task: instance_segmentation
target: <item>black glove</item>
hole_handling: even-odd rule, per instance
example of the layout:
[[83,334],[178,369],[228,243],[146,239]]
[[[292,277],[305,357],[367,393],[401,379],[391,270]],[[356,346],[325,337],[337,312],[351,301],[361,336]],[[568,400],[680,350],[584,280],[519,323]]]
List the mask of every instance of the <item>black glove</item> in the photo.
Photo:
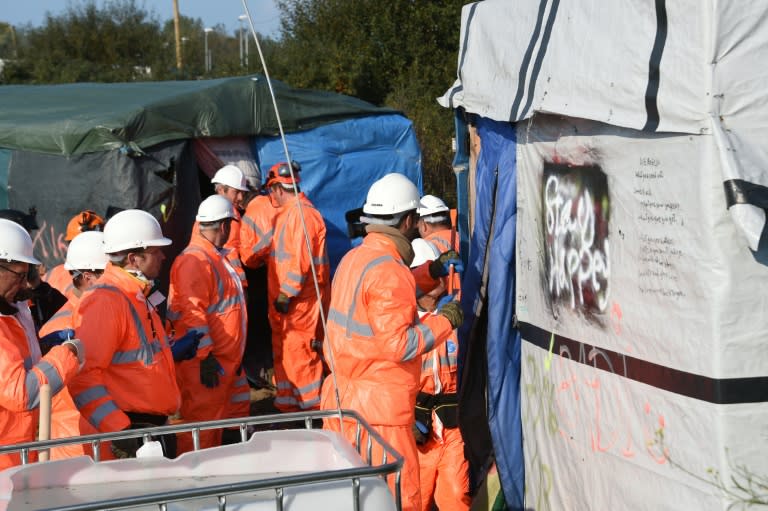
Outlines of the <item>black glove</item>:
[[213,352],[209,352],[208,356],[200,362],[200,380],[202,384],[209,388],[216,388],[219,384],[219,376],[224,374],[223,368],[213,354]]
[[460,303],[456,301],[451,301],[440,308],[437,313],[447,318],[451,324],[453,329],[455,329],[462,325],[463,321],[463,312],[461,308]]
[[449,275],[451,265],[453,265],[455,271],[459,273],[464,272],[463,264],[457,252],[453,250],[448,250],[440,255],[439,257],[430,263],[429,270],[430,276],[434,279],[445,277]]
[[425,425],[418,421],[416,421],[412,427],[412,432],[414,436],[415,441],[417,445],[422,445],[427,442],[429,430]]
[[275,308],[279,313],[284,314],[288,313],[291,298],[281,292],[278,297],[274,303]]
[[[112,440],[111,443],[111,449],[116,458],[120,459],[131,458],[135,458],[138,450],[143,444],[143,438],[140,437],[136,438],[132,438]],[[155,427],[155,425],[147,423],[133,423],[123,431]]]
[[190,330],[183,336],[173,341],[170,346],[174,361],[178,362],[192,359],[196,354],[199,343],[204,334],[195,330]]

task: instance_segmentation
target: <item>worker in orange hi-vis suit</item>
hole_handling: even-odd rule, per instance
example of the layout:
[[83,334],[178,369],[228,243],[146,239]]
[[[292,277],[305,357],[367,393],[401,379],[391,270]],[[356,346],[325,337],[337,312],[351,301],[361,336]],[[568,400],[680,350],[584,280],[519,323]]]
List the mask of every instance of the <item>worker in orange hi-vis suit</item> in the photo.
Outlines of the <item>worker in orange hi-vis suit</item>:
[[[105,223],[103,218],[91,210],[84,210],[71,218],[67,225],[64,241],[68,244],[80,233],[91,231],[102,231]],[[63,294],[66,298],[70,299],[74,294],[74,288],[71,275],[63,263],[52,268],[45,273],[43,280]]]
[[272,205],[269,195],[257,195],[248,202],[240,227],[240,257],[246,269],[249,283],[247,296],[248,306],[248,335],[243,363],[244,368],[248,373],[248,377],[262,386],[271,381],[268,370],[273,367],[271,333],[268,317],[269,305],[267,287],[267,261],[271,251],[275,220],[281,209]]
[[[464,319],[457,302],[446,303],[437,313],[418,320],[416,302],[417,288],[427,293],[437,286],[439,278],[447,275],[449,263],[461,270],[455,252],[449,252],[413,271],[408,268],[414,256],[410,241],[417,236],[419,194],[415,185],[403,175],[392,173],[373,183],[368,192],[361,219],[368,224],[362,244],[348,252],[340,262],[333,281],[325,347],[327,357],[333,356],[337,390],[332,375],[326,378],[322,391],[322,409],[346,408],[357,411],[404,459],[401,481],[401,501],[405,511],[421,510],[418,456],[412,429],[415,425],[414,408],[420,385],[421,355],[444,343]],[[324,427],[339,431],[339,419],[324,419]],[[356,427],[344,427],[344,436],[354,444]],[[381,451],[374,449],[371,462],[381,463]],[[394,477],[390,477],[389,482],[394,491]],[[336,390],[341,402],[336,402]]]
[[[453,250],[459,253],[459,242],[456,231],[452,228],[452,224],[450,214],[450,210],[444,202],[439,198],[432,195],[426,195],[421,198],[419,210],[418,210],[420,217],[418,224],[420,237],[434,245],[439,253],[449,250]],[[453,291],[458,294],[460,290],[460,276],[454,273],[453,282]],[[447,289],[447,281],[444,284]]]
[[[414,431],[418,452],[422,511],[431,511],[434,502],[441,511],[468,511],[470,507],[468,463],[464,455],[464,443],[458,424],[457,367],[458,343],[455,330],[453,335],[442,345],[421,356],[421,388],[416,401],[416,427]],[[439,256],[437,248],[423,239],[415,239],[412,244],[415,256],[411,266],[416,267]],[[424,295],[418,300],[419,316],[431,315],[440,296],[435,293],[445,294],[442,287]]]
[[[243,210],[243,202],[245,195],[249,190],[246,179],[242,171],[236,165],[228,164],[218,170],[212,179],[216,193],[226,198],[233,204],[235,214],[229,238],[224,247],[228,251],[226,256],[230,263],[237,273],[243,288],[247,287],[247,281],[242,263],[240,259],[240,244],[241,214]],[[197,232],[197,224],[192,230]]]
[[[269,320],[271,325],[275,381],[277,389],[275,407],[284,412],[311,410],[319,408],[323,369],[321,354],[322,330],[320,319],[320,307],[326,307],[330,288],[330,273],[326,247],[326,228],[322,217],[299,188],[299,164],[278,163],[271,167],[266,184],[273,204],[282,209],[275,221],[275,231],[268,267]],[[320,295],[319,300],[310,264],[314,264]],[[304,225],[307,229],[311,253],[308,253]]]
[[[41,348],[44,354],[53,347],[75,336],[74,312],[83,292],[95,285],[106,267],[108,260],[103,247],[103,233],[98,231],[88,231],[77,235],[70,243],[64,265],[73,283],[74,292],[65,305],[43,325],[39,333]],[[51,439],[64,438],[93,434],[98,432],[80,413],[75,404],[68,389],[66,387],[52,399]],[[90,444],[74,444],[51,449],[50,458],[52,460],[84,455],[92,455],[92,448]],[[108,444],[103,444],[101,459],[108,459],[112,457]]]
[[[171,271],[168,318],[177,336],[194,332],[202,335],[195,356],[188,360],[178,361],[176,367],[177,379],[182,397],[180,413],[183,422],[193,422],[227,418],[235,386],[241,384],[242,377],[241,366],[246,334],[246,306],[242,287],[235,271],[220,251],[229,237],[235,213],[232,203],[220,195],[211,195],[200,204],[196,218],[198,230],[193,233],[189,245],[174,261]],[[200,431],[200,448],[206,448],[221,445],[221,429]],[[178,436],[178,453],[188,452],[193,447],[191,434],[183,433]]]
[[[180,404],[180,395],[175,378],[174,356],[165,333],[162,322],[155,309],[165,298],[158,292],[153,292],[154,279],[158,277],[165,257],[160,247],[171,245],[171,240],[164,237],[158,221],[147,212],[133,209],[119,212],[108,221],[104,229],[104,250],[110,260],[97,284],[84,293],[75,312],[76,335],[86,346],[85,367],[68,386],[80,412],[99,432],[111,432],[151,425],[159,426],[167,423],[168,417],[176,413]],[[112,449],[117,457],[133,456],[142,442],[133,439],[112,441]],[[175,436],[167,435],[160,438],[167,456],[175,456]]]
[[[53,347],[46,356],[41,355],[31,313],[25,301],[16,302],[15,297],[25,284],[30,265],[41,264],[33,255],[32,239],[22,226],[3,218],[0,222],[0,368],[4,381],[0,389],[0,446],[34,441],[39,420],[40,390],[42,384],[50,384],[52,396],[57,395],[78,371],[84,356],[83,346],[75,339],[65,341],[59,346]],[[20,455],[0,455],[0,470],[20,464]],[[31,453],[30,462],[37,458],[36,453]]]

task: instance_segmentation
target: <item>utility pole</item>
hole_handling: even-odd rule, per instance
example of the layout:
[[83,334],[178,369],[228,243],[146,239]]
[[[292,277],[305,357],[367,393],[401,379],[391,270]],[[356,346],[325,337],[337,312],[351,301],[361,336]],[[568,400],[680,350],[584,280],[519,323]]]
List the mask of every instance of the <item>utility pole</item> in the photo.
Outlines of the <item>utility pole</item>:
[[173,10],[174,24],[175,40],[176,58],[177,70],[180,75],[183,70],[182,47],[181,35],[180,30],[180,20],[178,4],[178,0],[173,0]]

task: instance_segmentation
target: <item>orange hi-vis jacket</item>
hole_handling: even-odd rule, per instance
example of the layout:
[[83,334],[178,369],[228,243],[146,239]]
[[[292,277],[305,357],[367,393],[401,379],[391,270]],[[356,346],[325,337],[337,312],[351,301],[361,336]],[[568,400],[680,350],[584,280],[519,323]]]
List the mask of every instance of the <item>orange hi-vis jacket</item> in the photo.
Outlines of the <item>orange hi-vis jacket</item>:
[[75,290],[71,276],[68,270],[65,269],[63,264],[59,264],[48,271],[44,276],[44,281],[57,290],[68,299],[70,299],[75,296],[74,291]]
[[[0,387],[0,444],[5,445],[34,441],[39,420],[39,391],[42,384],[49,383],[52,395],[57,395],[78,371],[78,360],[66,346],[56,346],[44,357],[40,358],[39,350],[30,347],[30,342],[38,343],[37,339],[29,339],[21,323],[15,314],[0,314],[0,371],[3,375],[3,383]],[[20,464],[20,456],[16,454],[0,456],[0,470]],[[37,457],[33,455],[31,460]]]
[[455,330],[450,338],[442,345],[428,353],[422,355],[421,374],[421,391],[429,394],[450,393],[457,393],[457,376],[458,344]]
[[273,206],[268,195],[257,195],[248,204],[240,226],[240,259],[246,267],[255,269],[265,264],[271,252],[275,221],[281,209]]
[[[444,229],[430,234],[424,239],[436,247],[437,252],[441,254],[452,249],[459,253],[458,242],[459,244],[458,234],[450,229]],[[454,293],[460,292],[461,285],[460,280],[460,274],[454,273],[453,286]],[[447,278],[446,276],[444,283],[447,290]]]
[[[441,345],[452,333],[451,323],[442,315],[428,315],[422,321],[418,320],[416,301],[416,281],[412,272],[403,262],[393,241],[387,235],[371,232],[365,237],[361,245],[351,250],[341,261],[334,277],[328,316],[326,348],[332,347],[342,407],[358,410],[371,425],[413,425],[415,401],[420,387],[421,355]],[[333,398],[332,379],[327,377],[323,391],[324,408],[337,408]],[[419,285],[423,289],[430,289],[429,285]]]
[[246,332],[246,310],[243,293],[235,272],[223,254],[197,231],[192,234],[189,245],[174,261],[172,265],[167,317],[175,330],[174,337],[179,337],[192,329],[204,334],[199,343],[196,358],[203,361],[211,351],[221,364],[231,366],[234,372],[242,361]]
[[131,424],[125,412],[130,412],[169,416],[175,413],[180,405],[180,394],[176,382],[173,358],[161,319],[145,297],[147,284],[125,270],[110,263],[96,285],[83,295],[75,314],[76,335],[86,346],[86,365],[68,386],[79,410],[100,433],[123,430]]
[[[275,222],[275,234],[268,266],[268,296],[271,304],[282,293],[293,299],[317,299],[309,261],[314,262],[321,293],[328,292],[330,285],[330,268],[326,248],[326,227],[322,216],[302,192],[296,200],[281,208]],[[300,200],[310,240],[311,255],[307,253],[307,249],[298,202]]]
[[[320,320],[320,306],[326,310],[330,292],[330,272],[326,246],[326,227],[321,215],[301,192],[298,198],[282,208],[275,222],[272,256],[268,261],[268,291],[269,311],[277,392],[275,406],[282,411],[295,411],[317,409],[320,403],[320,392],[323,376],[322,360],[319,353],[312,349],[312,340],[322,340],[322,326]],[[292,299],[287,313],[281,314],[274,309],[274,302],[281,293]],[[301,217],[302,210],[309,235],[311,253],[308,253]],[[320,293],[319,302],[312,275],[310,263],[314,262]]]
[[[428,292],[434,287],[434,282],[428,275],[428,265],[417,268],[412,272],[403,261],[392,238],[384,233],[369,232],[361,245],[351,250],[342,260],[334,276],[328,320],[328,337],[325,344],[326,354],[332,349],[341,408],[357,410],[396,451],[404,456],[401,484],[403,511],[414,511],[420,508],[420,498],[418,454],[412,430],[415,420],[414,407],[420,384],[421,355],[442,344],[453,331],[448,319],[439,315],[430,315],[420,322],[417,315],[416,286]],[[321,409],[336,409],[334,378],[329,375],[323,384]],[[343,434],[354,443],[355,428],[345,426]],[[324,427],[338,431],[338,421],[324,420]],[[394,487],[394,479],[389,477],[390,488]],[[422,273],[429,282],[423,281]]]
[[[50,435],[52,439],[65,438],[99,433],[82,415],[75,405],[68,388],[64,387],[52,400],[51,428]],[[80,299],[74,292],[69,299],[41,328],[39,334],[41,338],[56,331],[68,329],[75,330],[74,313]],[[68,445],[50,449],[50,460],[69,458],[82,455],[92,455],[92,448],[88,445]],[[102,449],[101,459],[107,459],[111,457],[111,453],[105,444]]]
[[[245,346],[247,322],[245,299],[238,277],[223,253],[197,231],[194,231],[188,246],[174,261],[171,271],[168,318],[173,328],[176,339],[191,330],[203,333],[195,359],[176,362],[176,375],[182,398],[180,410],[182,421],[191,422],[226,418],[234,404],[232,400],[234,394],[243,392],[238,386],[243,373],[239,372]],[[212,352],[223,369],[218,386],[211,388],[204,386],[200,380],[200,363]],[[200,432],[200,448],[206,448],[220,445],[221,430],[210,430]],[[178,436],[178,454],[192,450],[191,435],[186,434]]]

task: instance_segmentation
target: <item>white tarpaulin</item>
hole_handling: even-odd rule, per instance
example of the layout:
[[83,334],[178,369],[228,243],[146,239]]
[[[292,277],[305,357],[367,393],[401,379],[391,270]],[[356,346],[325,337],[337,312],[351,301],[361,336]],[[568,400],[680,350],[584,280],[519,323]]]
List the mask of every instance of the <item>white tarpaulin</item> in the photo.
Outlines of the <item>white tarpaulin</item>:
[[711,157],[720,160],[721,193],[724,186],[727,206],[752,249],[757,251],[763,231],[768,200],[768,93],[768,5],[763,2],[727,2],[712,0],[634,0],[561,2],[557,0],[486,0],[463,7],[458,79],[440,100],[443,105],[499,121],[515,122],[530,118],[534,112],[556,113],[649,132],[668,132],[713,135],[716,151]]
[[[539,114],[517,128],[517,203],[516,312],[523,336],[521,390],[526,476],[526,505],[536,509],[722,510],[741,500],[721,490],[735,490],[735,482],[748,486],[748,474],[766,479],[768,404],[764,399],[768,353],[768,317],[758,305],[768,286],[768,268],[756,262],[726,212],[716,142],[709,136],[650,134],[589,121]],[[737,492],[742,499],[750,498],[748,492]]]

